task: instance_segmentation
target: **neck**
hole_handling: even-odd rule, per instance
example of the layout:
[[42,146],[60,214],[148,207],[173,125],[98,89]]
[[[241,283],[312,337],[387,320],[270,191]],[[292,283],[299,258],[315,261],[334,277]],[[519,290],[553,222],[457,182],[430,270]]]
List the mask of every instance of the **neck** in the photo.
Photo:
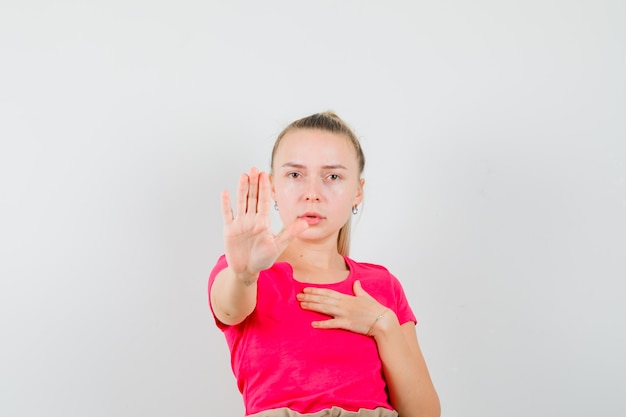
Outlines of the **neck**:
[[311,269],[330,270],[339,268],[341,269],[345,268],[345,263],[342,255],[340,255],[335,242],[316,244],[304,242],[294,239],[280,256],[279,260],[290,263],[294,268],[303,269]]

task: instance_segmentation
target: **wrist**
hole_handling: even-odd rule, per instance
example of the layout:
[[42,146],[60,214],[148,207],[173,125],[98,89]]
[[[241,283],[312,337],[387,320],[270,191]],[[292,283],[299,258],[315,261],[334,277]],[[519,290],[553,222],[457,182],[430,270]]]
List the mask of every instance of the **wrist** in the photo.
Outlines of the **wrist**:
[[383,312],[381,312],[373,323],[370,329],[367,334],[377,340],[383,338],[391,333],[395,330],[400,328],[399,322],[396,315],[394,311],[388,308]]
[[253,285],[257,282],[259,275],[259,273],[251,273],[247,271],[245,271],[237,272],[233,271],[234,276],[237,282],[244,284],[247,288]]

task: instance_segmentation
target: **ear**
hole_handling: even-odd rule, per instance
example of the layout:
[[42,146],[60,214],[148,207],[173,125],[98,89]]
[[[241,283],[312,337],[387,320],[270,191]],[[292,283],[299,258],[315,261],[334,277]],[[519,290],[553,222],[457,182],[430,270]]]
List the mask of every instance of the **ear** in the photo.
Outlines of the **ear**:
[[359,181],[359,185],[358,187],[356,197],[355,195],[354,205],[358,205],[362,202],[363,198],[363,190],[365,182],[365,179],[363,178],[362,177]]

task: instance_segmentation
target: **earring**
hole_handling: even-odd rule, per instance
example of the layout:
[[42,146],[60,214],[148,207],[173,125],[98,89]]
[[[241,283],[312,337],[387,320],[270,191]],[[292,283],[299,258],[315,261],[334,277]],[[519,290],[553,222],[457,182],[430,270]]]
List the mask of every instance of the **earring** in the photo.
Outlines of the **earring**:
[[352,208],[352,214],[355,215],[359,212],[359,207],[358,209],[357,205],[354,205]]
[[277,202],[275,202],[274,204],[274,208],[277,212],[279,210]]

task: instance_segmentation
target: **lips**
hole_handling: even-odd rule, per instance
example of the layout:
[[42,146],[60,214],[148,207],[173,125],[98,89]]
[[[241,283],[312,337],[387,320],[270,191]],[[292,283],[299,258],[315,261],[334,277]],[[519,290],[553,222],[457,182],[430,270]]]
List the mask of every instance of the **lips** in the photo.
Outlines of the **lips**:
[[307,212],[297,217],[300,219],[306,220],[309,225],[315,225],[319,223],[326,218],[323,217],[323,216],[318,213],[312,212]]

